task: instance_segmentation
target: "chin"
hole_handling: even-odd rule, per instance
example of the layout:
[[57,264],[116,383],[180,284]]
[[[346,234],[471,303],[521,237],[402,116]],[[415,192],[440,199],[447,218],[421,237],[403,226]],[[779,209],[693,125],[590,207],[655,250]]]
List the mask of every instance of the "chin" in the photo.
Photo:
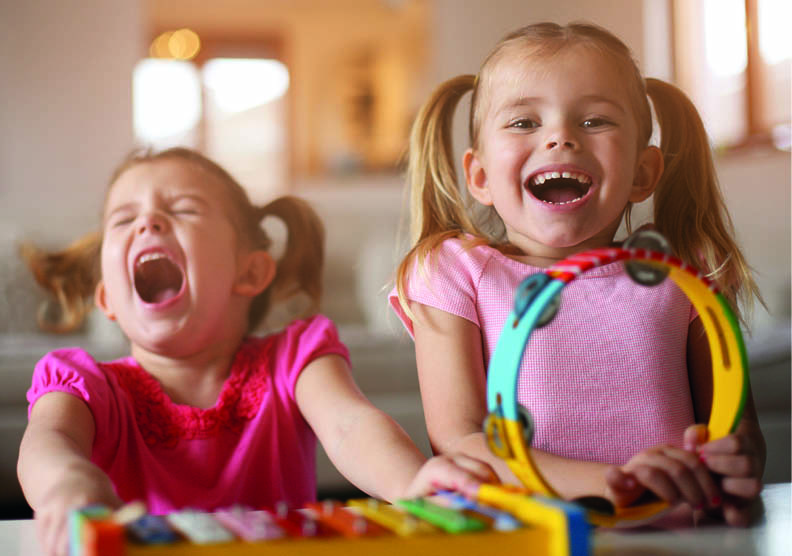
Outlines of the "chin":
[[565,234],[563,235],[557,235],[550,237],[541,239],[540,242],[547,247],[555,249],[562,249],[566,250],[573,249],[581,245],[586,240],[581,240],[578,235],[571,235]]
[[191,335],[176,327],[172,325],[152,326],[143,332],[139,330],[127,335],[131,343],[139,348],[148,352],[170,357],[178,357],[184,354],[178,353],[184,349],[179,346],[184,342],[183,338],[189,338]]

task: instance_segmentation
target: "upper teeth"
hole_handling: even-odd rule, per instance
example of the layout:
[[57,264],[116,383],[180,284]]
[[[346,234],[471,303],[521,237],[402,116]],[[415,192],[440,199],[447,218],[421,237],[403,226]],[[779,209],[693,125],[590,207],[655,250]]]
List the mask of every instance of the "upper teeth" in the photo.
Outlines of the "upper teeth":
[[590,179],[587,175],[580,173],[565,171],[561,172],[555,171],[550,171],[535,175],[533,181],[538,184],[543,184],[546,180],[563,178],[574,179],[581,183],[586,185],[590,183]]
[[143,255],[139,258],[137,264],[140,265],[147,262],[168,257],[162,252],[151,252]]

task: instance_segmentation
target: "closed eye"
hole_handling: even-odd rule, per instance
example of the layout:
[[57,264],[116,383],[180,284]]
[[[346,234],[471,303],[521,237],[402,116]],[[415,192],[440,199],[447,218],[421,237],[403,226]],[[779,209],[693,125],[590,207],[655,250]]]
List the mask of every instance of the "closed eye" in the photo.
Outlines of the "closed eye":
[[169,212],[174,215],[196,215],[200,213],[201,209],[196,202],[188,199],[184,199],[172,204]]
[[171,200],[169,204],[171,214],[187,216],[201,214],[203,210],[207,205],[206,201],[200,197],[195,195],[181,195]]
[[110,225],[114,228],[125,226],[133,222],[135,217],[131,216],[123,216],[125,217],[120,217],[112,220]]

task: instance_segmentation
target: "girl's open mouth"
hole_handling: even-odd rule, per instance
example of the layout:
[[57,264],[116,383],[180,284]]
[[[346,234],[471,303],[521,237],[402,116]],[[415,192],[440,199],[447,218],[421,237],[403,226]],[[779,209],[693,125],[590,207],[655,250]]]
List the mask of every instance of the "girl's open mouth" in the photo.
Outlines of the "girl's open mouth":
[[591,188],[592,180],[587,174],[571,171],[549,171],[539,173],[531,177],[528,183],[528,187],[532,195],[542,202],[553,205],[561,205],[570,204],[583,198]]
[[140,256],[134,266],[134,286],[141,300],[150,304],[160,304],[175,298],[182,290],[184,283],[184,275],[180,266],[174,262],[164,251],[149,251]]

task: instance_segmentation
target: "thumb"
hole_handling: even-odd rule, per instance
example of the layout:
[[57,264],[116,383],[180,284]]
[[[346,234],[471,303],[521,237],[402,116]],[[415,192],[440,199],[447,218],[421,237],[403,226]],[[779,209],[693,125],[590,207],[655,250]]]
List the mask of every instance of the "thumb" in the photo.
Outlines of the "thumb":
[[619,468],[614,466],[608,469],[605,476],[608,493],[608,498],[618,507],[623,507],[628,506],[641,496],[645,489],[633,476]]
[[696,424],[688,427],[683,434],[683,446],[686,451],[695,452],[699,446],[704,444],[708,441],[709,433],[706,425],[702,424]]

